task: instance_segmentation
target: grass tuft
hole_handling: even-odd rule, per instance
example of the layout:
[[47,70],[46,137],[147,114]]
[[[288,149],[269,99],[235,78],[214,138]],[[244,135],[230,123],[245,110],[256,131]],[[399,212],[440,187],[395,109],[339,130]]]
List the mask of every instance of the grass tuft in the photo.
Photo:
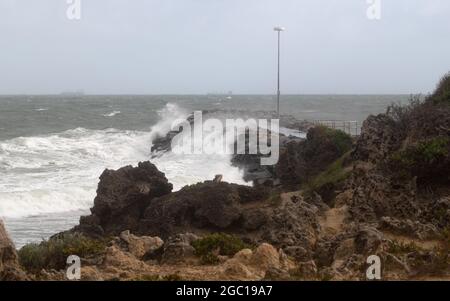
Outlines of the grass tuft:
[[36,273],[43,269],[53,269],[60,270],[65,268],[67,257],[71,255],[76,255],[82,258],[98,255],[104,252],[106,245],[105,241],[91,239],[79,234],[64,234],[59,237],[37,243],[27,244],[18,251],[19,259],[20,264],[28,271],[32,273]]
[[229,256],[233,256],[239,251],[248,247],[241,239],[235,236],[227,234],[221,233],[215,233],[206,236],[200,239],[193,242],[192,245],[195,250],[195,254],[200,257],[203,264],[216,264],[219,262],[218,255]]

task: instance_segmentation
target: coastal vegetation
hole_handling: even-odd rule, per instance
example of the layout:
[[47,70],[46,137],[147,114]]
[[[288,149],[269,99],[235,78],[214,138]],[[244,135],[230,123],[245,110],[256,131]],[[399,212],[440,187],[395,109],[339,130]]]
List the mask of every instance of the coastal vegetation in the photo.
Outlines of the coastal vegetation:
[[248,247],[240,238],[233,235],[222,233],[213,233],[193,242],[192,245],[195,250],[195,254],[201,258],[202,263],[207,264],[215,264],[219,262],[218,255],[227,256],[233,256],[239,251]]
[[450,105],[450,72],[449,72],[442,78],[433,94],[429,99],[435,104],[445,104]]
[[388,169],[403,177],[416,177],[419,184],[448,183],[450,166],[450,73],[442,78],[434,92],[426,97],[412,96],[409,105],[403,105],[394,104],[389,107],[386,115],[392,119],[398,131],[398,142],[394,151],[389,154],[388,160]]
[[72,255],[76,255],[82,258],[98,255],[104,252],[106,246],[105,241],[92,239],[88,238],[81,234],[64,234],[57,237],[37,243],[27,244],[18,251],[19,259],[20,264],[29,272],[38,272],[44,268],[51,269],[61,269],[66,267],[66,261],[68,256]]
[[346,154],[328,166],[326,170],[322,172],[315,176],[306,183],[303,187],[304,193],[309,196],[315,192],[319,194],[322,198],[327,199],[333,199],[334,193],[350,174],[351,170],[348,166],[345,166],[345,163],[348,159],[350,154],[346,152]]
[[403,149],[396,152],[391,156],[390,161],[392,170],[402,175],[408,175],[411,177],[417,177],[420,182],[448,181],[450,164],[450,137],[444,137],[440,136],[425,140],[413,145],[410,145]]

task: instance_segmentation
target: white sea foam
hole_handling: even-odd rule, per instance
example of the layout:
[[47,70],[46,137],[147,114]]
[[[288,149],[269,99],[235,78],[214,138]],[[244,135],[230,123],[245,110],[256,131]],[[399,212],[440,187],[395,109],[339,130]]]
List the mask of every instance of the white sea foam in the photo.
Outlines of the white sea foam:
[[108,113],[102,115],[105,117],[113,117],[121,113],[121,111],[115,111]]
[[157,112],[159,116],[159,120],[151,129],[152,135],[152,139],[158,136],[163,136],[168,133],[171,129],[173,122],[180,119],[185,119],[189,116],[189,112],[175,104],[169,103],[166,106]]
[[[50,135],[33,137],[20,137],[0,142],[0,172],[2,176],[0,183],[0,217],[17,218],[37,215],[86,209],[92,206],[96,191],[99,176],[105,168],[116,169],[126,165],[135,165],[141,161],[149,160],[152,137],[166,133],[175,119],[187,117],[187,112],[172,104],[168,104],[160,113],[160,120],[148,131],[130,131],[113,129],[95,130],[80,128]],[[199,155],[185,156],[169,152],[151,161],[167,176],[176,191],[185,185],[214,178],[214,174],[223,174],[225,181],[244,184],[242,172],[230,165],[230,157],[226,155]],[[211,139],[208,143],[214,143],[213,134]]]
[[[224,181],[241,184],[247,184],[243,179],[243,171],[231,166],[230,159],[230,155],[215,154],[211,155],[204,154],[198,155],[188,155],[171,152],[167,152],[161,156],[152,160],[152,161],[160,170],[164,172],[169,180],[174,186],[174,190],[178,190],[184,186],[202,181],[213,179],[216,174],[222,174]],[[151,139],[159,135],[164,135],[171,130],[171,126],[175,120],[183,120],[187,118],[190,113],[174,104],[169,103],[163,109],[158,112],[160,116],[160,121],[151,130]],[[206,147],[216,147],[216,136],[223,133],[211,132],[205,133],[203,143]],[[184,132],[181,135],[189,134]],[[179,140],[183,137],[177,137]]]
[[89,208],[92,204],[99,176],[104,168],[118,168],[124,165],[137,163],[148,158],[149,146],[149,132],[123,131],[112,129],[100,131],[78,128],[61,133],[39,137],[22,137],[0,142],[0,171],[4,176],[0,184],[0,216],[7,217],[19,217],[57,212],[62,212]]

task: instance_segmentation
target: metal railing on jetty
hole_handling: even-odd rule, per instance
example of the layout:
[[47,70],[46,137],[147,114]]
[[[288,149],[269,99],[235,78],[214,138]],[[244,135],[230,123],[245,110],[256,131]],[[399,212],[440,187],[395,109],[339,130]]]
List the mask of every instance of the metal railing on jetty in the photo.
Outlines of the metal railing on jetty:
[[361,131],[361,123],[357,121],[334,120],[315,120],[311,122],[316,125],[322,125],[333,129],[340,130],[352,136],[359,136]]

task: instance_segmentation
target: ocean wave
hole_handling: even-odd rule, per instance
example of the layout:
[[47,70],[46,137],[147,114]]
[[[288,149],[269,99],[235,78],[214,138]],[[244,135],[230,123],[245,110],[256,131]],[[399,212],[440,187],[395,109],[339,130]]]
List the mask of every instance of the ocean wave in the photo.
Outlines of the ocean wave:
[[46,136],[32,137],[21,137],[0,142],[0,169],[4,175],[0,185],[0,217],[20,217],[38,214],[69,211],[89,208],[92,204],[99,176],[105,168],[117,169],[125,165],[134,164],[148,159],[150,141],[148,132],[118,130],[114,129],[100,130],[91,130],[83,128],[77,128],[72,130]]
[[[92,206],[98,182],[98,178],[105,168],[116,169],[128,165],[135,165],[139,162],[149,160],[152,139],[169,131],[174,120],[188,117],[188,112],[176,105],[169,103],[159,111],[159,121],[147,131],[134,131],[114,129],[96,130],[77,128],[62,132],[43,136],[20,137],[0,142],[0,170],[3,176],[0,186],[0,217],[17,218],[35,215],[86,209]],[[162,156],[151,160],[166,176],[174,186],[174,190],[178,190],[184,186],[211,179],[217,174],[223,174],[225,181],[244,184],[242,171],[230,165],[230,155],[182,155],[169,152]],[[214,143],[214,135],[209,135],[205,143],[210,144]]]

